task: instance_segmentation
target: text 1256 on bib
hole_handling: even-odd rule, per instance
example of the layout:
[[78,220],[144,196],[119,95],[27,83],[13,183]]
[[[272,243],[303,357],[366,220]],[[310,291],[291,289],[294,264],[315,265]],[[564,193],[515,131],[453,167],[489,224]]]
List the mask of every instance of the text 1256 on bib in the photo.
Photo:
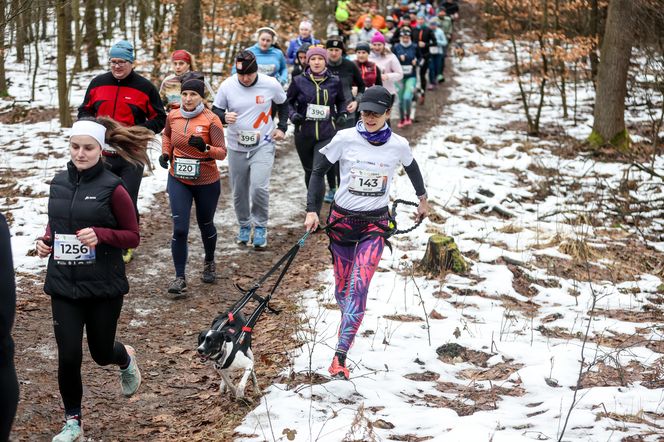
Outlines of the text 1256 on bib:
[[385,173],[354,168],[352,168],[350,172],[350,183],[348,189],[351,194],[362,196],[368,196],[377,197],[382,196],[386,193],[388,177]]
[[85,265],[94,264],[96,257],[95,249],[84,245],[74,234],[62,234],[54,233],[53,257],[57,265]]
[[306,117],[307,120],[317,120],[317,121],[329,119],[330,115],[330,106],[313,104],[309,103],[307,106]]
[[241,130],[243,131],[239,131],[238,138],[238,144],[242,146],[247,148],[254,147],[258,146],[260,139],[260,132],[256,131],[247,131]]
[[200,160],[196,159],[176,158],[174,165],[174,175],[176,178],[189,179],[195,179],[199,177],[200,173]]

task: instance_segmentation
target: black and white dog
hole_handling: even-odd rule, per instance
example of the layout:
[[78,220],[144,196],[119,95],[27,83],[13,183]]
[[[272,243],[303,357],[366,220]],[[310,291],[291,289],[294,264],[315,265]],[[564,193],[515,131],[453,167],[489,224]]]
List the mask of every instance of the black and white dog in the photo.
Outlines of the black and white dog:
[[[204,360],[213,360],[215,369],[219,372],[222,379],[220,383],[220,392],[224,393],[228,387],[237,398],[243,398],[247,382],[250,375],[255,391],[259,393],[257,380],[254,371],[254,359],[251,347],[251,332],[246,333],[242,343],[236,343],[246,324],[244,316],[239,312],[234,315],[227,313],[216,317],[212,323],[210,329],[203,331],[199,334],[197,351]],[[230,377],[230,373],[241,369],[245,370],[237,387],[233,386]],[[224,321],[229,321],[219,330],[219,325]]]

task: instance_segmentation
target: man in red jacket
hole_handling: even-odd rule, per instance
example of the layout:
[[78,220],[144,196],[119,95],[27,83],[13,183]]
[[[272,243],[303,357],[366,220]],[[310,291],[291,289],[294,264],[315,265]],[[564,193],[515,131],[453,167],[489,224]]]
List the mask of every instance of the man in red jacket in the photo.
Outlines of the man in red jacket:
[[[130,42],[123,40],[115,44],[109,52],[110,71],[95,77],[89,85],[83,102],[78,110],[78,118],[105,116],[111,117],[124,126],[141,125],[151,130],[156,134],[160,133],[165,126],[166,116],[158,90],[151,82],[134,71],[134,48]],[[104,146],[102,152],[107,167],[121,178],[134,204],[138,217],[137,200],[143,173],[143,166],[133,164],[119,156],[114,149]],[[123,256],[125,262],[130,262],[133,249],[128,249]]]

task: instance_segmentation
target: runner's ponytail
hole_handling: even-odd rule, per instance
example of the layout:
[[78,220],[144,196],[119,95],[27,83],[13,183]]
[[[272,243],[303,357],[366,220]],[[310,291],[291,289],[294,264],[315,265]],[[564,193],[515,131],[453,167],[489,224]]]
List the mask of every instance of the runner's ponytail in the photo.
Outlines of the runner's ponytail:
[[137,165],[150,166],[151,164],[147,151],[148,146],[154,139],[155,135],[151,130],[141,126],[137,126],[127,127],[123,126],[111,118],[102,116],[96,118],[96,122],[104,126],[106,129],[105,141],[111,147],[117,150],[117,154],[129,162]]

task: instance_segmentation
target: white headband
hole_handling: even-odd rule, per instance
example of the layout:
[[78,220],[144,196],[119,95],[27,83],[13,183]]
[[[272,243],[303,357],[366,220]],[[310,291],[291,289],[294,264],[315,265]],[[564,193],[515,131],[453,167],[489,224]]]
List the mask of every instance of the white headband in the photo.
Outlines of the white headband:
[[307,20],[304,20],[300,23],[299,28],[303,28],[303,27],[307,29],[312,30],[312,24],[311,22]]
[[106,128],[102,125],[93,121],[85,120],[80,120],[75,122],[72,126],[70,134],[70,138],[76,135],[85,135],[93,137],[98,143],[102,149],[106,148],[108,146],[105,142],[105,138]]

